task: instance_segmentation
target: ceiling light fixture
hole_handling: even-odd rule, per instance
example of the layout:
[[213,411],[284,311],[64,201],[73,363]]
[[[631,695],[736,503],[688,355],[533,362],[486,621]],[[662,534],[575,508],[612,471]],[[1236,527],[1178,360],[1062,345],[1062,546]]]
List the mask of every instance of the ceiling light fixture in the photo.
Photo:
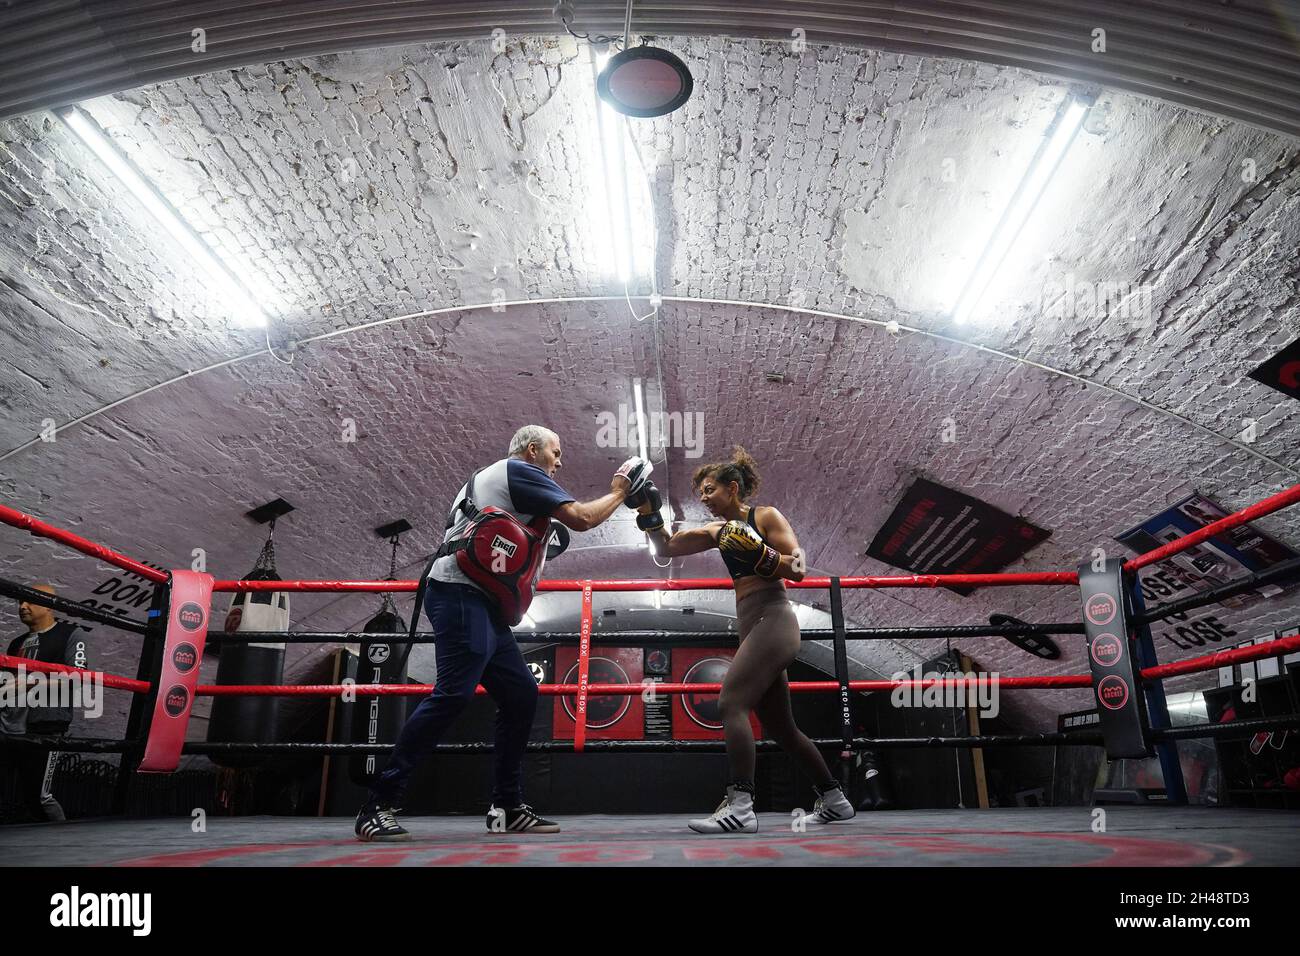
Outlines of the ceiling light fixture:
[[237,326],[244,328],[265,327],[267,320],[266,314],[246,291],[240,282],[206,243],[181,217],[163,196],[109,140],[97,123],[81,109],[74,106],[57,110],[56,114],[77,137],[136,198],[187,255],[209,275],[228,307]]
[[601,99],[620,114],[638,118],[653,118],[673,112],[688,101],[693,91],[693,78],[685,63],[674,54],[666,50],[647,45],[622,50],[610,58],[600,71],[597,81],[597,91]]
[[562,23],[569,34],[604,49],[611,43],[620,49],[614,56],[603,55],[596,79],[597,96],[621,115],[642,118],[653,118],[673,112],[689,100],[693,90],[693,77],[685,63],[673,53],[650,45],[644,38],[640,47],[632,48],[631,43],[633,0],[626,0],[623,36],[574,31],[572,23],[576,15],[575,4],[561,1],[553,8],[553,15]]
[[962,290],[952,311],[952,319],[958,323],[967,321],[979,304],[1010,250],[1014,245],[1082,125],[1091,105],[1091,99],[1071,94],[1064,102],[998,222],[990,239]]

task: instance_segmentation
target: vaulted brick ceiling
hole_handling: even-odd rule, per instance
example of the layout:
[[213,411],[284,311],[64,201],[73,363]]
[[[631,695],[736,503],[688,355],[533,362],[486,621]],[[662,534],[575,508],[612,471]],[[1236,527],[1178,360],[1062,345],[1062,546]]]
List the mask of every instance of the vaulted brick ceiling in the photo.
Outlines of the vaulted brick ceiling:
[[[795,54],[787,44],[716,37],[659,37],[692,66],[697,95],[677,114],[632,125],[654,198],[659,313],[650,317],[645,275],[625,288],[600,269],[591,73],[583,46],[566,36],[513,38],[499,54],[484,40],[392,47],[213,72],[87,100],[82,105],[269,306],[275,359],[261,333],[234,328],[200,272],[170,246],[144,211],[48,113],[34,112],[0,123],[0,310],[4,324],[0,492],[14,506],[163,566],[188,566],[197,547],[217,575],[242,575],[262,543],[243,511],[279,495],[298,507],[276,531],[285,577],[373,577],[387,573],[387,549],[372,528],[399,516],[415,524],[401,555],[409,575],[438,537],[449,498],[471,468],[500,456],[514,427],[531,420],[556,428],[565,443],[562,483],[584,498],[601,490],[626,450],[601,446],[597,416],[629,404],[632,379],[645,381],[652,409],[699,417],[701,447],[669,447],[658,465],[677,520],[704,520],[689,491],[692,468],[742,442],[764,465],[763,498],[789,515],[816,569],[835,574],[888,573],[864,548],[916,473],[970,493],[1053,532],[1019,567],[1067,570],[1116,534],[1196,488],[1236,508],[1295,482],[1300,473],[1300,405],[1244,376],[1300,333],[1300,150],[1292,137],[1108,88],[1005,265],[981,321],[955,327],[946,311],[988,228],[1067,92],[1067,82],[1021,69],[821,44]],[[1039,621],[1078,618],[1071,589],[997,589],[962,598],[945,591],[850,592],[846,607],[856,621],[882,625],[978,622],[996,610]],[[570,577],[660,576],[626,517],[579,538],[551,573]],[[102,567],[11,531],[3,532],[0,576],[53,580],[79,601],[108,576]],[[1072,281],[1141,287],[1151,306],[1137,314],[1061,310],[1055,290]],[[1046,665],[1000,641],[963,642],[966,652],[1004,674],[1082,671],[1082,647],[1066,639],[1064,659]],[[354,627],[373,613],[376,598],[295,597],[295,622],[311,630]],[[1300,601],[1290,596],[1223,614],[1245,636],[1294,622]],[[862,667],[887,674],[944,646],[927,642],[853,647]],[[1056,694],[1025,711],[1036,720],[1087,700],[1085,692]],[[1300,545],[1300,517],[1279,514],[1259,526]],[[673,577],[720,574],[716,556],[676,562]],[[133,674],[133,642],[104,646],[109,668]],[[290,677],[321,653],[291,648]]]

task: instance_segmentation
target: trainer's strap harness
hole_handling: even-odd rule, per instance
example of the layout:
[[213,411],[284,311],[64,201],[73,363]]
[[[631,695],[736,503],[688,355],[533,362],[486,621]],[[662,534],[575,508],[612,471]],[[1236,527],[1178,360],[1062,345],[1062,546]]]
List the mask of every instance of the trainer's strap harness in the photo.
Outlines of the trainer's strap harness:
[[475,484],[481,469],[471,476],[466,485],[465,495],[449,514],[447,528],[457,525],[457,510],[465,515],[465,522],[461,531],[449,541],[445,541],[434,555],[434,559],[453,555],[462,574],[495,603],[501,617],[509,627],[519,623],[532,600],[535,581],[545,559],[551,521],[549,515],[538,515],[526,524],[508,510],[492,506],[480,508],[476,503]]

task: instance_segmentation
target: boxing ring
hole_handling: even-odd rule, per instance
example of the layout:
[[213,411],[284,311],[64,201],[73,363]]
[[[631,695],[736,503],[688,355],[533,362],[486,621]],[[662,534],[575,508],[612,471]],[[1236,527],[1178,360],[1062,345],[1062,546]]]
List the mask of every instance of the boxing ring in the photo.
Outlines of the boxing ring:
[[[1164,679],[1300,651],[1300,635],[1163,664],[1157,662],[1149,624],[1266,585],[1300,577],[1297,559],[1178,601],[1145,609],[1138,586],[1138,571],[1220,533],[1300,502],[1300,484],[1126,562],[1081,563],[1079,571],[805,578],[786,587],[830,591],[831,629],[804,632],[803,639],[830,641],[834,651],[835,679],[791,682],[791,694],[829,694],[838,715],[840,735],[815,739],[824,750],[838,754],[841,778],[856,751],[903,748],[1100,747],[1110,756],[1159,756],[1165,775],[1168,804],[1143,808],[1105,807],[1105,827],[1094,827],[1095,809],[1083,806],[865,812],[849,822],[803,831],[783,812],[759,813],[759,833],[705,837],[686,831],[682,815],[555,815],[564,828],[560,834],[485,834],[481,815],[402,817],[413,838],[402,844],[360,844],[353,838],[351,817],[210,817],[204,832],[195,833],[188,817],[137,819],[116,817],[0,829],[5,865],[150,867],[163,866],[781,866],[785,865],[1182,867],[1296,864],[1300,859],[1300,815],[1283,811],[1187,806],[1175,741],[1194,738],[1239,738],[1300,725],[1300,714],[1171,727],[1162,684]],[[154,602],[145,621],[122,618],[0,579],[0,594],[141,636],[140,663],[136,677],[92,671],[106,687],[133,696],[124,738],[9,736],[3,747],[120,754],[119,811],[134,773],[173,771],[180,754],[345,755],[386,752],[391,744],[322,742],[218,743],[183,739],[194,697],[318,697],[425,696],[434,688],[426,684],[198,685],[196,664],[206,644],[359,642],[428,643],[431,634],[336,632],[242,632],[208,635],[212,594],[266,591],[348,593],[415,592],[418,581],[221,580],[191,571],[158,569],[14,509],[0,506],[0,522],[60,544],[155,583]],[[851,693],[935,688],[1021,693],[1091,687],[1103,721],[1096,732],[900,737],[856,737],[850,713]],[[1049,633],[1084,636],[1091,672],[1056,676],[975,675],[888,680],[850,680],[845,641],[1032,636]],[[1080,589],[1083,622],[1061,624],[963,625],[903,628],[850,628],[843,613],[843,589],[964,587],[1069,587]],[[540,683],[539,694],[573,699],[574,739],[529,741],[527,751],[684,753],[724,751],[721,740],[588,740],[586,714],[592,697],[643,695],[648,685],[595,683],[588,679],[593,640],[593,593],[731,589],[728,579],[542,580],[537,589],[581,594],[580,631],[547,639],[577,647],[577,683]],[[720,683],[655,682],[655,695],[717,694]],[[0,669],[59,673],[74,669],[0,654]],[[440,743],[437,753],[486,753],[491,743]],[[598,647],[636,646],[637,637],[611,633]],[[1144,702],[1138,727],[1125,723]],[[774,750],[774,742],[759,740],[759,752]]]

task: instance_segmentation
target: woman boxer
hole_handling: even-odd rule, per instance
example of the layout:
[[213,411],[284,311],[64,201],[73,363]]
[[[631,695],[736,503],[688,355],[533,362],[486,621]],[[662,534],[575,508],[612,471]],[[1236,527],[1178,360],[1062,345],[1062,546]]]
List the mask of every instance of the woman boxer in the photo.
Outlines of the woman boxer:
[[710,817],[688,821],[691,829],[703,833],[756,832],[758,823],[753,807],[755,747],[750,721],[751,710],[757,713],[762,726],[813,780],[818,794],[813,813],[802,818],[805,824],[818,825],[848,819],[856,814],[814,743],[795,726],[785,671],[801,649],[799,625],[782,579],[801,580],[804,576],[804,558],[790,524],[775,507],[745,505],[758,488],[759,478],[753,458],[737,445],[729,462],[704,465],[693,474],[693,487],[716,520],[700,528],[667,533],[660,511],[662,499],[652,483],[625,502],[639,512],[637,526],[648,532],[657,554],[664,557],[683,556],[717,547],[734,581],[740,646],[724,678],[718,704],[723,720],[730,774],[726,799]]

